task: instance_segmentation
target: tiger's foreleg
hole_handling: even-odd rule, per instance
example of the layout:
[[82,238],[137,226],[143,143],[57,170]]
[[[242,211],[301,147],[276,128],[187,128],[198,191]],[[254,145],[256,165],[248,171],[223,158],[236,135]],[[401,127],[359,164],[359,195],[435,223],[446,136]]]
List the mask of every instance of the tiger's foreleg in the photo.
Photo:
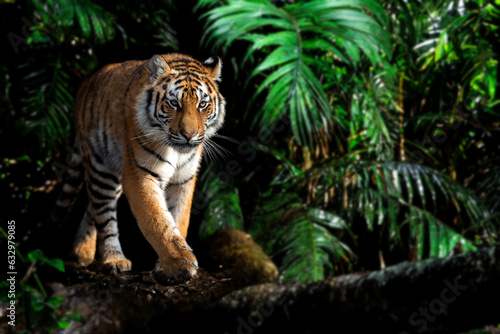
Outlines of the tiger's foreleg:
[[168,209],[170,211],[183,238],[186,238],[189,224],[192,201],[196,180],[196,176],[185,183],[169,185],[167,189],[166,194]]
[[[132,211],[144,236],[155,250],[159,258],[159,266],[155,272],[156,279],[161,283],[182,282],[194,276],[197,272],[198,264],[196,259],[191,249],[186,242],[184,237],[176,223],[172,214],[168,209],[162,182],[161,181],[145,171],[131,167],[135,164],[130,162],[126,157],[125,165],[129,164],[130,168],[124,168],[123,179],[124,192],[127,197]],[[185,236],[186,231],[183,231]]]

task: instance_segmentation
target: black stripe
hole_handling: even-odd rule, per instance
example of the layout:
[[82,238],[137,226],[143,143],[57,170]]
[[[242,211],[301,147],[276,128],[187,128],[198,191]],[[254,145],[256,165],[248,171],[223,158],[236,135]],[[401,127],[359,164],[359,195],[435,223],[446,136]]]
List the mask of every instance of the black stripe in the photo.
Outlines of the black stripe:
[[168,115],[167,109],[166,111],[163,104],[162,106],[161,104],[160,109],[161,110],[163,114]]
[[158,118],[159,116],[159,121],[160,119],[163,123],[167,123],[171,120],[170,119],[169,117],[159,115]]
[[137,167],[144,171],[148,173],[152,176],[157,179],[159,179],[159,175],[150,170],[145,167],[141,166],[134,158],[134,162]]
[[163,82],[160,82],[162,83],[157,86],[163,85],[162,86],[166,84],[168,84],[168,83],[170,80],[171,79],[169,75],[168,77],[164,78]]
[[219,106],[219,96],[216,94],[214,97],[214,105],[212,111],[212,112],[208,118],[207,119],[207,125],[213,120],[220,115],[217,113],[216,112],[216,108],[220,107]]
[[[97,202],[91,201],[92,207],[96,210],[98,210],[102,208],[110,203],[109,201],[99,202]],[[103,214],[98,212],[98,215]]]
[[191,78],[193,82],[199,86],[201,86],[201,82],[198,80],[194,78]]
[[109,234],[105,236],[104,235],[103,241],[104,241],[109,238],[113,237],[117,237],[119,235],[116,233],[111,233],[113,234]]
[[192,175],[191,177],[186,180],[180,182],[174,183],[170,183],[167,185],[172,186],[179,186],[184,184],[192,180],[195,176],[196,175]]
[[[160,100],[159,98],[158,95],[160,94],[158,91],[157,97],[157,101],[155,103],[155,107],[153,111],[153,115],[150,115],[148,110],[148,113],[149,125],[152,127],[156,127],[162,129],[161,120],[159,120],[158,115],[158,104]],[[155,119],[161,123],[157,124],[159,123],[153,123],[153,122]],[[164,105],[160,104],[160,108],[163,108],[163,106]],[[161,100],[162,102],[165,98],[163,97]],[[151,105],[152,101],[151,102],[150,100],[149,105]],[[152,99],[152,94],[151,97]]]
[[100,171],[94,166],[90,160],[88,164],[90,168],[94,173],[103,178],[108,179],[112,181],[116,184],[120,184],[120,180],[115,175],[105,172]]
[[148,94],[147,101],[146,111],[149,111],[149,106],[150,106],[152,102],[153,94],[154,90],[152,88],[148,90],[147,93]]
[[176,75],[177,80],[178,79],[181,79],[181,77],[188,76],[195,76],[198,78],[200,78],[203,73],[198,69],[193,67],[177,67],[176,70],[178,71]]
[[195,149],[191,154],[191,155],[186,161],[181,164],[178,168],[181,168],[188,164],[196,155],[197,151]]
[[162,129],[162,126],[160,124],[156,123],[154,123],[150,122],[150,126],[152,127],[156,127]]
[[157,174],[150,170],[145,167],[141,166],[137,161],[134,154],[132,149],[130,149],[130,151],[131,157],[137,167],[146,172],[152,176],[157,179],[160,179],[158,174]]
[[177,57],[173,59],[172,58],[172,63],[176,62],[180,62],[188,64],[194,63],[196,62],[192,59],[190,59],[185,57],[179,56],[181,57]]
[[89,175],[88,175],[90,183],[97,185],[99,188],[112,191],[116,190],[116,186],[113,186],[103,182],[95,178],[89,173]]
[[160,92],[158,91],[156,95],[155,108],[156,111],[158,108],[158,104],[160,104],[162,100],[161,98],[160,100]]
[[209,94],[212,94],[212,86],[211,88],[212,84],[210,82],[206,82],[206,86]]
[[[110,206],[108,207],[107,207],[101,211],[99,211],[98,210],[97,215],[102,215],[109,212],[116,211],[116,207]],[[105,205],[101,205],[102,208]],[[109,202],[108,203],[109,205]]]
[[[172,84],[176,86],[178,85],[186,79],[184,78],[180,78],[176,80],[176,81]],[[180,77],[179,75],[178,77]]]
[[160,99],[160,94],[158,91],[156,98],[154,113],[153,117],[154,116],[158,121],[159,119],[159,115],[158,110],[163,107],[162,103],[165,98],[166,97],[164,97]]
[[[159,92],[157,95],[157,101],[155,102],[155,106],[152,117],[149,118],[152,119],[156,119],[158,122],[159,120],[161,125],[161,120],[159,118],[158,106],[159,102]],[[162,107],[161,103],[160,106],[161,107]]]
[[111,217],[109,218],[105,221],[102,223],[96,223],[95,225],[98,230],[101,230],[108,225],[111,221],[115,220],[115,221],[117,220],[113,217]]
[[107,196],[103,194],[92,188],[93,187],[89,184],[87,188],[88,188],[88,190],[92,196],[93,197],[98,200],[103,201],[109,201],[114,200],[117,198],[115,197]]
[[[151,149],[144,144],[136,137],[136,140],[140,146],[142,148],[149,153],[162,162],[165,162],[169,164],[173,167],[173,165],[167,160],[163,159],[163,157],[155,151]],[[135,158],[134,159],[135,161]]]

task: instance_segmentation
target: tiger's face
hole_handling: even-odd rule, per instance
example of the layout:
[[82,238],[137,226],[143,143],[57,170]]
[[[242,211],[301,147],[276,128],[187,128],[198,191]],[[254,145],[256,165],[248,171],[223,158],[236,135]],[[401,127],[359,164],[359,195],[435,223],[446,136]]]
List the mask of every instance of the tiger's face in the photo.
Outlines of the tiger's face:
[[146,116],[139,120],[144,134],[164,143],[182,152],[190,151],[215,134],[222,125],[225,113],[225,100],[220,94],[216,83],[220,76],[221,63],[219,57],[212,57],[201,63],[187,56],[179,55],[167,62],[162,56],[154,56],[149,63],[151,87],[146,91]]

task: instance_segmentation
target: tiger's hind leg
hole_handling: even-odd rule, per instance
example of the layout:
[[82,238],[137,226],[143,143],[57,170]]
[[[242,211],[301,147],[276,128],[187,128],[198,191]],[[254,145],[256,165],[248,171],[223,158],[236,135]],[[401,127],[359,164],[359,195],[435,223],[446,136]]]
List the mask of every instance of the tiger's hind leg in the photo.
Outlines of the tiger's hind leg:
[[97,236],[97,246],[100,266],[106,271],[114,273],[131,270],[131,263],[124,255],[119,240],[119,236],[117,222],[117,202],[121,194],[122,190],[120,179],[103,165],[89,161],[86,173],[87,188],[91,204],[91,209],[93,221]]
[[74,243],[73,248],[73,252],[78,264],[82,266],[88,266],[95,260],[96,246],[97,232],[93,221],[91,204],[89,202],[87,209],[83,218],[79,226]]

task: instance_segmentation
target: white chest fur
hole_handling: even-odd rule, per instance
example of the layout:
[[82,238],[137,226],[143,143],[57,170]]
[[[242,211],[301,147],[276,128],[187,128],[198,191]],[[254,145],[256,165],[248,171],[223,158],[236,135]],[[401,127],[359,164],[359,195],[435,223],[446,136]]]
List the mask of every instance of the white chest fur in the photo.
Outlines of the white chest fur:
[[158,172],[162,180],[165,180],[167,186],[172,185],[182,184],[193,178],[198,170],[201,152],[197,148],[189,152],[180,152],[169,146],[165,151],[163,157],[167,162],[163,164]]

